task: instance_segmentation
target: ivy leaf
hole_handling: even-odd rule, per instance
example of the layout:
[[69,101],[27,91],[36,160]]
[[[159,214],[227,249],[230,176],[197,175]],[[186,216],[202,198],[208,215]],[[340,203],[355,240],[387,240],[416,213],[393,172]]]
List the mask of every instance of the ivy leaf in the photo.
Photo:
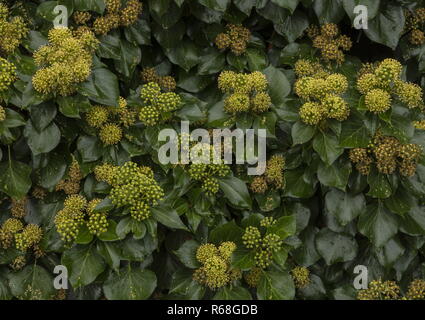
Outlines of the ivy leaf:
[[333,135],[323,134],[325,133],[321,133],[316,135],[313,141],[313,148],[319,155],[323,162],[329,166],[333,164],[336,159],[344,152],[343,148],[339,146],[337,138]]
[[74,6],[76,11],[94,11],[102,15],[105,9],[105,1],[103,0],[74,0]]
[[379,12],[374,19],[368,22],[368,28],[364,30],[365,34],[373,41],[387,46],[394,50],[397,46],[400,37],[403,31],[405,23],[405,18],[402,6],[398,6],[390,3],[385,3],[384,8],[380,9]]
[[87,246],[83,246],[79,245],[65,251],[62,256],[62,264],[66,266],[68,270],[70,283],[75,288],[87,285],[95,281],[99,274],[103,272],[105,268],[105,263],[102,257],[97,252],[92,243]]
[[286,272],[268,271],[263,273],[258,284],[257,293],[258,299],[263,300],[292,300],[295,295],[295,287],[291,276]]
[[113,73],[107,69],[103,68],[98,68],[93,70],[88,80],[80,85],[79,91],[82,95],[86,96],[91,100],[100,104],[108,106],[118,106],[119,93],[118,82],[117,76]]
[[286,98],[289,94],[291,90],[291,86],[289,82],[284,73],[280,70],[271,65],[262,71],[266,76],[269,83],[269,93],[271,98],[274,105],[278,105],[284,103]]
[[24,130],[24,134],[27,139],[28,146],[29,146],[33,154],[34,155],[38,155],[43,153],[47,153],[51,151],[56,148],[60,141],[61,137],[61,133],[58,127],[55,123],[51,123],[47,127],[40,131],[39,131],[33,126],[32,121],[29,120]]
[[157,284],[157,279],[155,273],[146,269],[132,269],[129,264],[127,268],[121,269],[119,273],[112,273],[103,285],[103,289],[105,296],[108,300],[146,300],[151,296]]
[[24,197],[28,192],[32,184],[30,176],[32,171],[30,167],[27,164],[9,159],[9,161],[0,164],[0,172],[3,172],[0,176],[0,190],[5,193],[11,197],[16,199],[20,199]]
[[[48,300],[52,299],[56,291],[53,286],[53,279],[52,274],[42,267],[38,265],[34,264],[27,266],[23,269],[15,273],[11,273],[9,277],[9,286],[12,293],[15,297],[24,297],[27,299],[43,299]],[[31,296],[32,294],[35,295],[39,292],[40,296]],[[29,293],[27,292],[30,287],[33,290]],[[28,293],[30,296],[28,297]]]
[[233,206],[243,209],[250,209],[252,205],[252,200],[249,194],[246,184],[241,180],[237,178],[232,176],[233,177],[228,177],[219,179],[220,188],[223,192],[225,196]]
[[198,248],[200,245],[199,243],[193,240],[189,240],[184,243],[183,244],[178,250],[174,251],[175,254],[184,265],[189,268],[194,269],[199,268],[201,264],[197,261],[196,256],[196,252]]
[[370,188],[369,192],[366,194],[374,198],[378,198],[382,199],[387,198],[391,196],[392,192],[391,186],[386,175],[381,173],[377,170],[374,167],[369,174],[367,178]]
[[188,229],[181,220],[179,216],[175,210],[170,207],[154,207],[156,208],[151,208],[152,215],[157,221],[166,226],[170,228],[177,229],[186,230],[184,231],[189,231]]
[[231,0],[199,0],[199,3],[210,9],[222,12],[225,12],[230,4]]
[[342,4],[342,0],[314,0],[313,8],[321,24],[333,22],[331,23],[337,23],[343,18],[345,13]]
[[213,300],[252,300],[251,294],[250,293],[246,288],[233,286],[226,286],[223,288],[219,289],[215,295],[214,294]]
[[179,46],[171,48],[164,48],[165,53],[172,63],[178,65],[182,68],[187,72],[193,67],[199,63],[200,59],[199,60],[200,55],[199,48],[192,42],[187,41],[183,41]]
[[312,126],[307,125],[300,121],[298,121],[291,127],[291,132],[293,143],[294,146],[298,144],[302,144],[307,142],[311,140],[316,132],[316,128]]
[[381,247],[397,233],[398,229],[398,223],[395,217],[391,212],[387,210],[381,202],[377,202],[367,206],[367,209],[360,216],[358,222],[358,228],[359,232],[368,237],[371,242],[377,247]]
[[317,252],[323,257],[325,261],[328,266],[338,262],[344,262],[352,260],[356,257],[358,248],[357,242],[351,237],[347,235],[334,232],[327,228],[324,228],[317,233],[315,240]]
[[317,173],[318,178],[321,183],[326,186],[333,187],[337,188],[343,191],[345,191],[351,171],[351,164],[341,159],[329,166],[328,166],[322,162],[320,162]]
[[333,189],[326,194],[325,201],[326,210],[337,218],[338,222],[343,226],[347,225],[349,223],[365,211],[366,207],[366,201],[364,195],[360,193],[356,195],[351,194],[342,192],[336,189]]

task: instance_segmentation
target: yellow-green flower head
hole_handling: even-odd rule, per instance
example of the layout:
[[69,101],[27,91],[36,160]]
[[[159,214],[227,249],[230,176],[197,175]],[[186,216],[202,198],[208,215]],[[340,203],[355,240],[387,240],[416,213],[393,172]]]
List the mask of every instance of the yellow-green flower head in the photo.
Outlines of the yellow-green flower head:
[[234,93],[225,99],[224,105],[224,109],[227,113],[234,114],[248,111],[250,107],[250,99],[248,95],[243,93]]
[[4,107],[0,106],[0,122],[4,121],[6,118],[6,111]]
[[84,196],[76,194],[74,195],[70,195],[65,199],[64,203],[64,207],[72,212],[79,212],[84,211],[87,205],[87,200]]
[[0,41],[0,50],[7,55],[13,53],[17,47],[21,44],[22,41],[26,36],[29,30],[25,22],[23,17],[19,16],[9,17],[9,12],[7,7],[3,3],[0,12],[0,32],[1,36]]
[[3,224],[1,228],[4,232],[14,234],[22,230],[23,229],[23,225],[21,221],[17,219],[13,218],[8,218]]
[[227,272],[227,264],[221,257],[217,256],[211,256],[206,260],[204,264],[203,269],[206,275],[206,283],[209,287],[213,289],[222,287],[226,285],[229,281],[229,276]]
[[258,228],[252,226],[248,226],[245,230],[245,231],[242,237],[243,243],[248,249],[250,249],[258,247],[261,243],[261,234]]
[[117,125],[113,123],[109,123],[102,126],[101,130],[100,128],[99,136],[101,140],[104,144],[111,145],[117,144],[122,138],[122,129]]
[[87,203],[87,207],[86,210],[88,215],[90,215],[94,213],[94,209],[96,208],[98,204],[102,202],[102,199],[96,198],[91,200]]
[[266,268],[271,264],[273,256],[273,252],[271,250],[267,249],[261,249],[256,251],[255,252],[254,259],[257,267],[264,269]]
[[7,19],[9,14],[9,10],[7,6],[3,3],[0,3],[0,20],[5,20]]
[[158,97],[157,101],[157,105],[160,109],[162,111],[169,112],[174,111],[178,109],[181,103],[181,99],[180,96],[173,92],[168,92],[164,93],[161,93]]
[[210,257],[215,256],[219,254],[219,252],[217,248],[214,244],[208,243],[207,243],[198,247],[196,254],[196,258],[200,263],[204,264]]
[[249,80],[249,74],[237,73],[236,73],[233,86],[233,90],[237,93],[241,93],[248,94],[251,90],[251,84]]
[[222,92],[227,93],[231,92],[233,89],[235,84],[236,78],[236,73],[232,71],[222,71],[219,76],[218,81],[218,87]]
[[72,242],[78,235],[79,229],[83,222],[83,218],[73,218],[68,209],[65,208],[57,213],[54,221],[57,231],[60,235],[62,240],[66,242]]
[[387,111],[391,106],[391,97],[389,93],[381,89],[373,89],[368,92],[365,97],[365,104],[368,110],[375,113],[381,113]]
[[107,231],[109,224],[105,213],[92,213],[89,218],[87,222],[87,229],[88,227],[90,233],[98,236]]
[[231,45],[231,39],[229,35],[225,33],[220,33],[216,36],[215,41],[216,46],[217,44],[218,49],[223,50],[227,48]]
[[265,112],[270,108],[271,104],[271,99],[269,94],[265,92],[260,92],[256,94],[252,100],[252,110],[257,113],[261,113]]
[[117,173],[118,167],[112,165],[108,163],[104,163],[104,164],[96,166],[94,170],[95,177],[97,181],[100,181],[105,182],[111,185],[112,185]]
[[380,85],[386,86],[392,82],[393,81],[399,78],[402,70],[402,65],[397,60],[389,58],[383,60],[376,69],[375,71],[375,75],[376,75],[380,83]]
[[313,84],[315,79],[312,77],[304,77],[299,79],[295,82],[295,86],[294,89],[296,94],[300,97],[304,99],[309,99],[312,93],[313,89]]
[[49,31],[48,35],[48,39],[49,43],[50,43],[57,46],[61,46],[62,43],[73,36],[71,31],[70,29],[65,27],[60,27],[62,28],[54,28]]
[[282,243],[279,236],[273,233],[266,234],[262,241],[262,245],[263,249],[270,250],[270,251],[277,250],[281,247]]
[[424,104],[423,99],[423,92],[421,87],[416,84],[412,83],[407,83],[403,82],[397,86],[396,87],[396,92],[400,100],[401,101],[406,104],[409,108],[422,107],[423,107]]
[[350,111],[348,105],[344,100],[344,99],[338,96],[332,95],[328,95],[323,101],[323,105],[327,110],[327,114],[328,118],[332,118],[337,120],[339,121],[343,121],[347,119],[349,115]]
[[30,224],[26,226],[22,232],[15,235],[16,248],[21,251],[25,251],[32,246],[39,243],[41,240],[43,235],[43,231],[38,225],[32,224]]
[[300,77],[312,76],[318,71],[316,67],[311,61],[303,59],[299,59],[295,64],[294,69],[297,76]]
[[340,94],[344,93],[347,89],[348,87],[348,83],[347,79],[344,75],[336,73],[328,76],[327,77],[325,81],[326,81],[327,87],[329,91],[335,94]]
[[80,36],[78,38],[81,44],[90,52],[94,52],[98,47],[100,42],[96,37],[93,32],[89,31],[85,31],[87,32],[82,32]]
[[142,12],[142,7],[143,9],[142,3],[137,0],[129,0],[126,7],[121,11],[120,18],[120,24],[123,26],[129,26],[136,22],[138,18],[138,17]]
[[121,0],[107,0],[105,1],[106,7],[106,11],[109,13],[117,13],[120,11],[121,7]]
[[231,261],[230,260],[232,254],[236,249],[236,245],[235,243],[230,241],[222,242],[218,249],[221,256],[221,257],[227,261]]
[[175,79],[171,76],[161,76],[163,77],[159,77],[158,82],[161,88],[166,91],[174,91],[176,88],[177,84]]
[[413,124],[416,129],[421,130],[425,130],[425,120],[420,120],[418,121],[413,121]]
[[421,279],[414,279],[409,285],[409,287],[406,295],[407,299],[412,300],[425,300],[425,280]]
[[10,85],[16,80],[16,67],[11,63],[7,61],[7,60],[0,57],[0,92],[3,91],[7,90]]
[[306,267],[298,266],[291,270],[292,277],[293,277],[296,288],[301,289],[307,287],[310,283],[310,272]]
[[399,157],[406,160],[415,160],[419,159],[422,153],[422,149],[420,145],[414,144],[406,144],[399,146],[399,147],[397,151]]
[[273,226],[278,221],[272,217],[266,217],[264,218],[260,221],[260,225],[267,228]]
[[309,125],[317,125],[319,122],[327,117],[327,109],[323,105],[313,102],[308,102],[301,106],[301,107],[299,112],[301,120],[305,123]]
[[219,190],[219,184],[217,179],[213,177],[206,177],[202,182],[201,189],[208,195],[212,196],[216,194]]
[[106,107],[100,106],[93,106],[95,107],[91,108],[89,112],[87,112],[86,117],[87,123],[92,127],[99,128],[103,125],[108,121],[109,113],[108,109]]
[[312,82],[311,93],[311,97],[315,98],[316,99],[321,99],[325,97],[328,92],[329,94],[330,90],[330,89],[327,84],[327,81],[324,79],[318,78],[320,79],[314,79]]
[[146,106],[140,109],[139,116],[140,121],[142,121],[144,125],[149,126],[153,126],[157,124],[160,120],[160,112],[153,106]]
[[253,267],[245,276],[245,280],[247,283],[251,288],[255,288],[257,287],[262,275],[262,269],[257,267]]
[[398,285],[393,281],[386,281],[384,282],[380,280],[375,280],[370,282],[367,289],[360,290],[357,295],[357,300],[399,300],[400,289]]
[[265,171],[266,182],[274,184],[275,187],[279,189],[279,188],[283,187],[283,172],[285,165],[285,159],[283,156],[279,155],[273,155],[267,162],[266,173]]
[[142,173],[136,164],[132,162],[126,162],[124,165],[117,168],[116,174],[111,191],[109,196],[113,204],[117,206],[124,206],[137,207],[140,203],[140,201],[144,201],[155,206],[164,196],[164,191],[158,184],[156,180]]
[[150,82],[148,83],[142,87],[140,97],[141,95],[142,100],[147,104],[151,103],[155,103],[158,97],[161,93],[161,89],[159,85],[154,82]]
[[149,218],[151,216],[151,212],[150,207],[147,203],[143,201],[140,201],[136,203],[131,207],[130,212],[132,218],[138,221],[142,221]]
[[379,87],[379,81],[375,74],[369,73],[364,73],[357,81],[357,87],[358,91],[362,94],[366,94],[370,91]]
[[255,71],[251,73],[246,75],[248,83],[249,88],[258,92],[264,91],[266,90],[268,85],[268,81],[265,75],[259,71]]
[[265,178],[261,176],[256,176],[252,181],[250,187],[251,190],[255,193],[263,194],[267,191],[268,187],[268,186],[267,182]]
[[339,29],[337,25],[333,23],[326,23],[321,26],[321,34],[326,37],[331,38],[332,38],[336,37],[339,33]]

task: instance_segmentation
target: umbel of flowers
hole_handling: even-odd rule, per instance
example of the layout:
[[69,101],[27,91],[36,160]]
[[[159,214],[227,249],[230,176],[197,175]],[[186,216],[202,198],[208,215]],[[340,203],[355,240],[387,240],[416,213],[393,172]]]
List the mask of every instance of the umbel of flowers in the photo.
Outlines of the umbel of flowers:
[[344,75],[337,73],[330,73],[318,62],[301,59],[296,62],[295,71],[298,78],[294,85],[295,93],[305,102],[300,108],[299,112],[301,120],[306,124],[311,125],[317,125],[327,119],[335,119],[339,121],[343,121],[347,119],[350,113],[349,107],[346,101],[340,96],[346,92],[348,85],[347,79]]
[[139,166],[133,162],[127,162],[121,166],[115,166],[108,164],[104,164],[96,167],[94,171],[96,179],[107,183],[112,187],[109,193],[109,198],[116,207],[125,207],[129,209],[132,218],[139,221],[149,218],[151,214],[151,207],[157,205],[160,200],[164,197],[164,192],[157,182],[154,178],[154,174],[151,168],[144,166]]
[[397,99],[409,108],[424,108],[423,96],[422,88],[416,84],[403,81],[401,78],[402,66],[396,59],[385,59],[376,66],[370,66],[368,71],[362,72],[357,81],[357,88],[360,93],[364,95],[364,102],[368,111],[375,113],[383,113],[390,109],[394,99]]
[[268,93],[267,94],[268,82],[266,76],[262,73],[258,71],[253,72],[249,74],[239,73],[231,71],[222,71],[218,79],[218,87],[222,92],[227,94],[224,104],[224,109],[227,113],[235,115],[244,112],[251,112],[258,114],[265,112],[271,107],[271,99]]
[[78,84],[87,80],[91,72],[92,64],[92,56],[97,47],[99,42],[90,30],[74,36],[71,30],[67,28],[56,28],[50,30],[48,36],[49,44],[41,47],[34,53],[34,61],[39,68],[33,77],[32,82],[35,90],[43,94],[58,94],[63,96],[67,96],[76,92]]

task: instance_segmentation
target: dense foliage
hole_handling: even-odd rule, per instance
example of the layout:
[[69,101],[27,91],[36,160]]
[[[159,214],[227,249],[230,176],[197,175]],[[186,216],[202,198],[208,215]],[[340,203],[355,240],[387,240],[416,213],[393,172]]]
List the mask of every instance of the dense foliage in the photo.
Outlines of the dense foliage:
[[[425,2],[405,0],[116,0],[2,1],[0,10],[0,299],[425,299],[424,265],[425,253],[425,120],[423,94],[425,62]],[[158,160],[159,132],[166,128],[179,129],[182,120],[190,122],[190,128],[267,129],[267,162],[262,175],[247,175],[248,164],[182,162],[165,166]],[[192,152],[206,151],[204,156],[212,159],[216,151],[211,145],[197,144],[182,133],[175,140]],[[64,264],[69,274],[69,290],[54,289],[55,267]],[[354,29],[355,6],[361,4],[368,8],[368,29]],[[367,266],[369,289],[354,289],[355,266]],[[58,4],[67,7],[68,28],[54,28]]]

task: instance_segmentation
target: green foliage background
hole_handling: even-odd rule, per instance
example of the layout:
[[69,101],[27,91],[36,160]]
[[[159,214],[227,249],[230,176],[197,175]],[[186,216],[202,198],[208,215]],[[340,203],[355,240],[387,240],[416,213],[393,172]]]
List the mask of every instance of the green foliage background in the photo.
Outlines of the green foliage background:
[[[361,111],[358,94],[353,91],[347,95],[352,113],[349,119],[325,131],[303,124],[298,116],[299,100],[292,90],[295,79],[293,66],[300,57],[311,57],[317,53],[303,32],[310,24],[335,23],[353,40],[353,47],[339,71],[346,76],[353,87],[362,62],[371,62],[390,57],[403,62],[403,78],[422,85],[425,62],[425,46],[411,46],[406,39],[404,11],[423,6],[422,1],[338,0],[144,0],[142,14],[134,25],[114,30],[100,38],[100,47],[96,52],[92,74],[73,96],[43,98],[32,88],[31,80],[36,68],[31,54],[47,41],[48,30],[52,28],[52,7],[64,4],[70,12],[83,11],[102,14],[105,8],[103,0],[65,0],[61,1],[23,1],[22,5],[28,13],[31,30],[20,48],[5,58],[17,65],[19,78],[1,98],[8,111],[6,120],[0,123],[0,223],[10,217],[11,200],[28,195],[26,222],[41,225],[44,232],[41,247],[47,254],[38,260],[29,254],[23,270],[14,271],[8,266],[20,253],[14,249],[0,250],[0,299],[22,298],[29,286],[39,291],[45,300],[55,295],[53,267],[60,264],[68,267],[71,288],[68,297],[74,299],[170,299],[352,299],[357,295],[352,285],[355,265],[366,265],[369,270],[369,280],[381,278],[399,281],[403,288],[411,279],[423,277],[425,232],[425,212],[422,200],[425,195],[425,161],[419,164],[415,176],[408,178],[374,172],[366,178],[357,172],[348,159],[348,149],[367,146],[379,126],[402,141],[425,145],[425,133],[414,128],[411,122],[419,118],[417,112],[404,112],[396,107],[385,119]],[[207,197],[181,168],[161,165],[157,159],[159,129],[179,124],[181,120],[190,120],[194,128],[201,120],[206,128],[239,127],[268,129],[267,152],[284,154],[286,161],[284,190],[269,190],[264,196],[251,193],[245,166],[232,166],[233,175],[220,179],[220,192],[214,197]],[[148,221],[137,223],[128,218],[116,217],[116,223],[101,238],[82,234],[75,245],[68,247],[60,240],[53,223],[54,216],[63,206],[65,195],[53,188],[66,175],[72,160],[72,154],[77,159],[84,175],[81,193],[89,197],[105,192],[92,175],[94,166],[106,161],[119,165],[131,160],[152,167],[166,196]],[[261,216],[272,216],[279,220],[279,230],[284,233],[286,251],[264,272],[257,289],[249,288],[243,280],[215,291],[208,290],[192,280],[192,271],[199,266],[193,254],[200,243],[233,240],[241,247],[240,236],[244,227],[258,223]],[[103,146],[100,140],[88,131],[82,114],[95,104],[117,105],[119,95],[136,104],[141,85],[140,70],[155,66],[160,73],[173,75],[177,82],[177,92],[184,97],[184,105],[170,124],[148,127],[138,123],[131,129],[135,141],[123,140],[116,146]],[[273,106],[266,115],[247,115],[229,123],[230,116],[223,111],[223,97],[217,88],[218,74],[227,68],[240,72],[264,71],[268,79]],[[252,32],[246,53],[240,56],[218,49],[212,42],[227,23],[241,23]],[[369,30],[357,30],[352,27],[353,6],[364,3],[369,9]],[[309,267],[311,284],[297,291],[289,272],[294,265]],[[246,270],[253,264],[251,255],[238,251],[233,258],[233,264]],[[49,192],[43,201],[32,197],[31,190],[38,185]]]

